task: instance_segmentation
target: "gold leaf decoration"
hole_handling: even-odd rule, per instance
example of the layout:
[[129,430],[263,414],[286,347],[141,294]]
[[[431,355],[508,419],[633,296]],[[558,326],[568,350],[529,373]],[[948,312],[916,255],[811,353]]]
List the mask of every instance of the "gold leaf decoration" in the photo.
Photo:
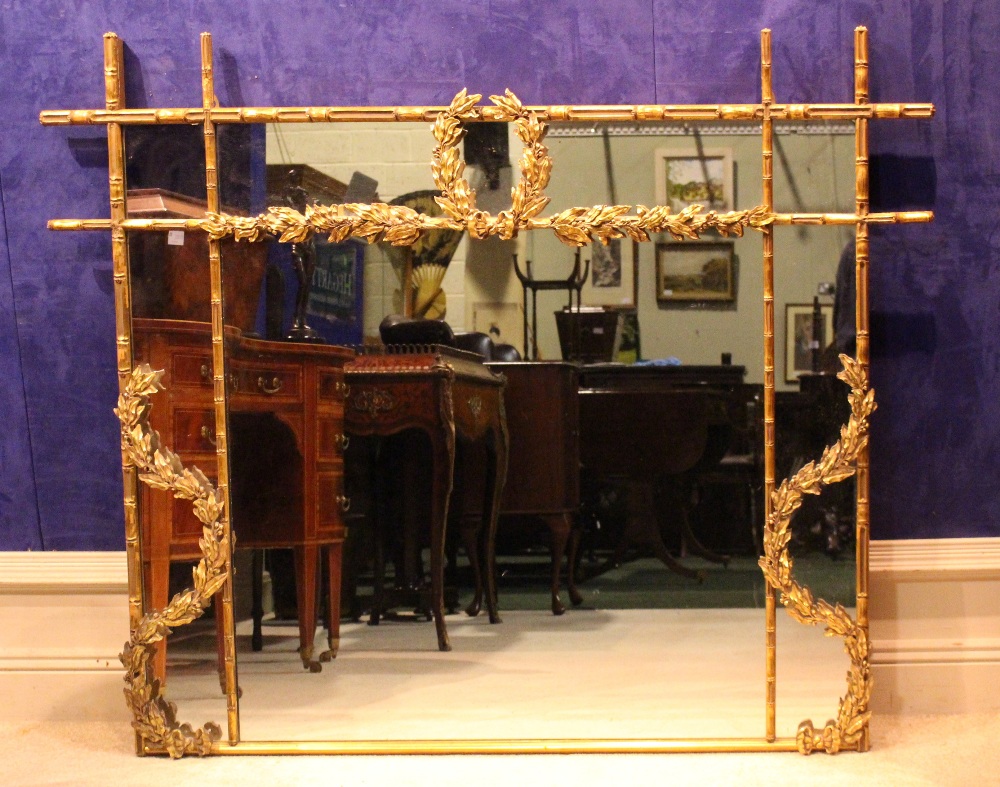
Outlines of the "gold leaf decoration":
[[482,98],[481,94],[468,94],[464,88],[454,98],[448,108],[437,116],[432,132],[437,143],[432,154],[432,176],[436,187],[441,191],[441,196],[435,199],[446,215],[461,223],[454,229],[463,229],[465,220],[475,212],[475,193],[463,177],[465,164],[458,152],[457,146],[465,134],[461,121],[478,117],[476,105]]
[[676,240],[698,239],[704,231],[713,230],[725,236],[741,237],[746,229],[762,230],[773,222],[773,216],[762,206],[724,213],[704,212],[701,205],[690,205],[675,215],[665,206],[630,206],[597,206],[593,208],[572,208],[550,217],[539,217],[550,201],[543,191],[548,186],[553,164],[544,140],[548,127],[509,90],[491,97],[499,121],[512,122],[524,148],[520,161],[520,179],[511,191],[511,208],[494,216],[476,207],[476,194],[464,177],[465,163],[457,148],[464,135],[463,122],[482,118],[482,111],[476,106],[483,96],[462,90],[455,96],[448,108],[437,115],[432,130],[436,144],[432,153],[431,174],[440,194],[434,198],[445,215],[433,217],[402,206],[382,204],[308,205],[304,214],[285,206],[272,207],[255,218],[209,212],[199,225],[213,239],[233,238],[254,243],[273,236],[284,242],[302,242],[315,233],[326,233],[331,242],[338,243],[354,236],[375,243],[384,241],[396,246],[412,246],[427,230],[467,230],[474,239],[496,236],[507,241],[523,230],[551,229],[562,242],[573,247],[625,237],[641,242],[650,240],[650,234],[666,233]]
[[214,722],[197,729],[177,721],[176,706],[162,697],[159,680],[155,678],[152,663],[156,643],[167,637],[171,629],[188,624],[202,615],[213,594],[219,590],[228,576],[226,568],[229,545],[221,519],[223,508],[223,498],[199,469],[185,469],[178,457],[160,443],[158,433],[149,426],[150,396],[163,389],[160,380],[163,373],[144,364],[133,369],[114,411],[120,420],[123,451],[140,472],[138,477],[151,486],[171,491],[179,498],[193,500],[194,513],[204,526],[200,543],[203,557],[193,571],[193,588],[175,595],[164,610],[150,611],[141,619],[119,658],[125,667],[125,697],[133,716],[132,725],[147,745],[160,746],[174,759],[189,754],[207,755],[221,736],[221,729]]
[[785,480],[772,495],[773,509],[764,534],[764,555],[759,562],[767,582],[780,593],[780,600],[791,616],[800,622],[812,625],[823,624],[827,635],[841,637],[850,660],[847,694],[840,700],[838,717],[817,730],[810,719],[799,725],[796,738],[799,751],[806,754],[819,749],[833,754],[845,747],[856,746],[863,736],[870,717],[869,704],[872,682],[869,667],[869,645],[867,631],[856,623],[839,603],[834,606],[823,600],[814,600],[810,591],[793,580],[793,560],[788,549],[791,534],[790,523],[795,512],[802,504],[803,494],[818,495],[824,486],[843,480],[854,474],[858,456],[868,442],[869,418],[876,408],[874,393],[868,386],[867,374],[860,362],[845,355],[839,355],[844,370],[837,377],[849,384],[850,419],[842,428],[838,442],[826,448],[818,462],[809,462],[790,479]]
[[527,110],[513,92],[507,89],[503,96],[491,96],[491,101],[501,110],[499,119],[515,123],[515,132],[525,146],[520,161],[520,180],[512,189],[512,205],[510,211],[503,211],[498,216],[498,236],[506,241],[517,235],[518,231],[527,227],[527,220],[537,216],[551,200],[542,193],[548,184],[551,171],[551,159],[543,142],[548,126],[538,120],[535,113]]

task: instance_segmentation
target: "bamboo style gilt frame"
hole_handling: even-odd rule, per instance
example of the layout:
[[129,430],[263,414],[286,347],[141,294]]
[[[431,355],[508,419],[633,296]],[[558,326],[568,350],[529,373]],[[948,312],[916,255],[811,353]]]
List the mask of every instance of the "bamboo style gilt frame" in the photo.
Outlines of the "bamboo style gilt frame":
[[[525,107],[511,92],[491,98],[493,105],[479,106],[480,96],[461,91],[448,107],[337,107],[235,108],[218,106],[215,94],[211,35],[201,34],[202,108],[125,109],[122,41],[113,33],[104,35],[105,109],[41,112],[43,125],[106,124],[109,143],[110,219],[52,219],[50,229],[112,231],[122,453],[131,635],[122,655],[128,700],[139,754],[408,753],[525,753],[719,751],[863,751],[869,748],[868,575],[869,524],[868,421],[876,405],[868,382],[869,352],[868,272],[870,224],[930,222],[932,212],[869,212],[868,123],[874,119],[931,118],[932,104],[869,103],[867,30],[858,27],[854,37],[854,104],[780,104],[772,91],[770,30],[761,31],[761,102],[753,104]],[[322,231],[335,241],[353,237],[411,245],[424,230],[444,227],[466,231],[473,237],[513,238],[519,231],[548,229],[572,247],[624,237],[648,242],[651,233],[668,232],[675,240],[696,239],[706,230],[739,237],[747,228],[760,233],[763,242],[765,555],[759,561],[766,581],[765,623],[766,679],[765,735],[760,739],[658,740],[593,739],[303,742],[251,742],[241,741],[234,634],[220,247],[222,237],[255,242],[272,235],[287,243]],[[216,125],[232,123],[360,122],[432,122],[435,141],[432,171],[444,216],[430,217],[404,207],[381,204],[308,207],[303,215],[289,208],[272,208],[257,217],[233,217],[219,212]],[[539,216],[549,200],[544,195],[552,164],[543,142],[547,121],[748,121],[761,123],[763,205],[720,214],[693,205],[674,215],[664,206],[607,206],[571,208],[550,217]],[[857,358],[841,357],[852,410],[838,442],[775,488],[774,225],[851,225],[855,226]],[[159,372],[133,365],[127,233],[172,230],[205,231],[209,240],[214,399],[218,468],[215,487],[198,470],[187,470],[148,425],[151,397],[161,388]],[[126,125],[203,124],[208,212],[199,219],[128,219],[123,135]],[[772,171],[774,121],[853,121],[855,128],[855,212],[781,214],[774,209]],[[842,638],[850,660],[846,693],[834,718],[820,728],[804,720],[793,739],[776,736],[776,603],[778,598],[793,617]],[[816,599],[795,580],[788,548],[791,519],[803,497],[856,474],[856,620],[841,606]],[[156,642],[201,615],[213,594],[220,591],[226,629],[224,670],[228,725],[225,737],[216,723],[196,729],[180,722],[153,675],[151,657]],[[140,480],[190,500],[203,526],[202,559],[193,572],[193,588],[174,597],[165,609],[144,613],[137,492]],[[463,122],[512,121],[525,147],[510,209],[493,216],[477,208],[458,149]]]

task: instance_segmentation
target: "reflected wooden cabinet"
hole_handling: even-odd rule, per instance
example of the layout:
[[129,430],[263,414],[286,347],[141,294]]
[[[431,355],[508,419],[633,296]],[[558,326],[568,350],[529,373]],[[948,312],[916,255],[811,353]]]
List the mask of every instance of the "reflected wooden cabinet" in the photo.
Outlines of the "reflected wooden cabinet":
[[[354,352],[340,347],[259,341],[227,329],[227,384],[230,410],[229,445],[233,529],[237,548],[294,548],[301,654],[305,667],[318,668],[311,655],[316,619],[317,566],[321,550],[325,552],[330,576],[328,608],[339,612],[343,516],[343,426],[345,390],[343,367]],[[151,422],[165,444],[174,446],[187,466],[198,466],[212,479],[216,478],[215,429],[212,376],[211,329],[207,323],[135,319],[134,324],[135,356],[156,369],[163,369],[165,389],[153,407]],[[202,525],[192,514],[190,504],[143,485],[140,489],[140,510],[144,519],[142,551],[149,608],[161,609],[167,605],[170,562],[199,559]],[[335,653],[339,637],[339,614],[329,615],[330,649]],[[165,659],[162,647],[157,657],[161,671]]]
[[[170,232],[133,233],[129,235],[129,251],[134,315],[139,318],[186,320],[210,322],[210,302],[206,295],[210,290],[207,236],[203,232],[175,230]],[[254,331],[259,298],[268,258],[268,244],[239,243],[229,238],[220,243],[223,265],[239,275],[226,275],[223,289],[226,306],[226,323],[246,332]],[[131,189],[128,194],[129,218],[156,219],[198,219],[205,215],[206,201],[160,189]]]
[[500,510],[505,514],[560,514],[577,511],[580,503],[579,451],[578,364],[558,361],[532,361],[528,362],[491,362],[486,366],[507,379],[505,395],[510,451],[507,479]]
[[[501,539],[504,527],[512,526],[513,517],[534,516],[544,521],[552,535],[551,606],[554,615],[566,611],[560,597],[562,563],[576,523],[576,516],[580,506],[578,364],[560,361],[487,362],[488,368],[506,379],[504,396],[507,428],[509,437],[509,458],[506,482],[500,504],[500,515],[507,517],[500,525]],[[482,508],[482,486],[477,472],[465,472],[463,479],[459,516],[475,517]],[[572,603],[578,604],[583,600],[576,588],[573,572],[568,571],[568,590]]]

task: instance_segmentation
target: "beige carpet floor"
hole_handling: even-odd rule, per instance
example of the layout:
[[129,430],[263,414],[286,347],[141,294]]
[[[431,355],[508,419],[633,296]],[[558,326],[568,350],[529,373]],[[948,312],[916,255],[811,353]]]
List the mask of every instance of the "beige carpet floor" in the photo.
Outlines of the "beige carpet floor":
[[699,785],[820,785],[832,787],[939,785],[943,787],[1000,784],[1000,717],[996,714],[956,716],[876,717],[872,722],[874,750],[864,754],[817,755],[767,754],[492,756],[307,757],[227,757],[175,760],[134,757],[129,726],[107,722],[17,725],[0,723],[0,783],[19,786],[190,785],[339,785],[467,787],[549,785]]
[[[558,619],[543,613],[507,612],[500,627],[458,616],[448,617],[455,650],[437,653],[431,624],[346,626],[340,657],[316,676],[296,666],[294,632],[269,634],[265,653],[250,655],[241,641],[243,739],[563,737],[687,737],[760,736],[763,701],[763,631],[754,611],[575,612]],[[82,689],[65,698],[75,719],[92,702],[95,721],[64,721],[59,705],[52,706],[48,722],[18,723],[0,711],[0,785],[304,785],[447,785],[520,787],[534,784],[616,785],[1000,785],[1000,715],[874,717],[871,753],[836,755],[767,754],[219,757],[202,759],[137,758],[123,703],[120,722],[98,714],[108,697]],[[779,615],[778,733],[792,736],[797,722],[809,717],[820,724],[835,712],[847,665],[839,643]],[[181,719],[195,723],[225,720],[211,661],[198,663],[196,642],[175,649],[174,657],[188,665],[172,675],[167,696],[179,702]],[[7,697],[8,707],[25,706],[26,697]]]

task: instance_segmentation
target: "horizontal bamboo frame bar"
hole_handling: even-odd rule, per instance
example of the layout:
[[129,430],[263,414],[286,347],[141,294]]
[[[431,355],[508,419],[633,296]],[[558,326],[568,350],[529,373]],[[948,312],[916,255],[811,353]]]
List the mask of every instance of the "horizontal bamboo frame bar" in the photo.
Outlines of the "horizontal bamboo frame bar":
[[[873,213],[862,216],[845,213],[827,213],[772,214],[773,225],[852,225],[861,223],[878,224],[924,223],[933,221],[933,211],[910,211],[906,212]],[[48,229],[66,231],[110,230],[115,226],[134,231],[204,230],[203,219],[129,219],[116,223],[109,219],[54,219],[47,223]],[[549,225],[543,218],[530,221],[534,229],[544,229]],[[434,217],[427,217],[429,227],[434,226]]]
[[[447,107],[314,107],[216,108],[209,110],[198,108],[47,110],[39,113],[42,125],[87,125],[117,123],[125,125],[170,124],[201,124],[208,118],[218,124],[238,123],[381,122],[433,122]],[[573,122],[624,121],[695,121],[762,120],[764,112],[763,104],[719,104],[715,105],[528,106],[542,121]],[[770,109],[771,120],[827,120],[848,121],[863,119],[931,118],[935,107],[929,103],[876,103],[872,104],[773,104]],[[476,108],[478,113],[467,122],[502,120],[500,107],[486,105]]]
[[933,211],[907,211],[903,212],[869,213],[864,215],[845,213],[813,214],[809,213],[790,214],[776,213],[772,215],[773,225],[838,225],[926,223],[933,220],[934,216]]
[[[241,742],[235,745],[219,742],[213,746],[212,754],[231,755],[379,755],[486,754],[643,754],[670,753],[721,753],[798,752],[795,738],[781,738],[771,741],[755,738],[734,738],[730,739],[558,739],[512,740],[485,739],[479,740],[369,740],[328,742],[324,741],[265,741]],[[143,754],[166,754],[159,749],[147,747]],[[840,751],[854,751],[849,745]]]

